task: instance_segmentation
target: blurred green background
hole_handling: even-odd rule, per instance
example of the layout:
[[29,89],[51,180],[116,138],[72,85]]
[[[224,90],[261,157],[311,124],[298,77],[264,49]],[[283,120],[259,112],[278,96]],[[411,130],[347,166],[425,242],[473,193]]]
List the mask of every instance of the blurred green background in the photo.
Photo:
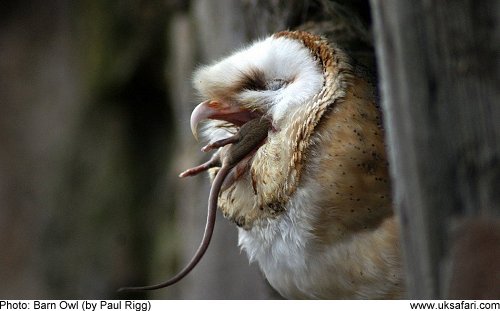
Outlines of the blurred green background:
[[213,242],[206,256],[189,277],[173,287],[151,293],[117,294],[116,289],[122,286],[155,284],[170,277],[186,263],[197,247],[203,233],[209,184],[206,175],[180,181],[177,173],[205,159],[189,130],[189,114],[198,102],[189,82],[192,72],[197,65],[222,57],[254,38],[294,26],[315,9],[314,1],[202,0],[129,0],[21,1],[5,0],[0,3],[0,298],[57,299],[169,298],[184,299],[262,299],[278,297],[264,281],[259,271],[237,247],[236,227],[219,216]]

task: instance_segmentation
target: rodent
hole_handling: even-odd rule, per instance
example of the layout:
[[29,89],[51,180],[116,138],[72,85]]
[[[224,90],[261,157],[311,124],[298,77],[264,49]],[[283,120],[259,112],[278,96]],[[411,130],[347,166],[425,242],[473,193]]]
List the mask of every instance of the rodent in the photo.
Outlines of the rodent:
[[193,268],[197,265],[207,250],[211,240],[215,224],[219,193],[220,193],[225,180],[231,170],[247,156],[256,150],[263,142],[267,137],[269,130],[272,126],[270,121],[264,117],[250,120],[241,126],[237,133],[230,137],[207,145],[201,151],[207,151],[218,148],[219,149],[210,160],[196,167],[189,169],[180,174],[179,177],[194,176],[213,167],[220,166],[211,186],[208,202],[208,206],[207,219],[203,237],[199,246],[189,263],[179,272],[173,277],[164,282],[154,285],[138,287],[124,287],[117,290],[120,292],[141,291],[158,289],[170,286],[178,282],[188,275]]

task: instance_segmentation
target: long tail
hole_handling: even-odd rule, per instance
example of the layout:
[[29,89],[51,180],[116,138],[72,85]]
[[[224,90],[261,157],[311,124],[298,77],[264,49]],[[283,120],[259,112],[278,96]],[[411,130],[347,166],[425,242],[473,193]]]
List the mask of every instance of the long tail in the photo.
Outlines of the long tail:
[[203,237],[201,242],[197,250],[189,263],[180,272],[170,279],[164,282],[154,285],[138,287],[123,287],[118,290],[118,292],[124,292],[143,291],[159,289],[173,285],[183,279],[199,262],[204,255],[210,243],[215,224],[219,193],[225,178],[232,167],[225,165],[219,170],[212,184],[209,196],[207,219]]

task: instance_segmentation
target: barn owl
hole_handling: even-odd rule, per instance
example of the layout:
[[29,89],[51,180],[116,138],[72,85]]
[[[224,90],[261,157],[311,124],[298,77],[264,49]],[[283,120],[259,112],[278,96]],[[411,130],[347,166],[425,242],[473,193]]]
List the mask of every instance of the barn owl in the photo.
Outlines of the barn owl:
[[398,224],[393,214],[381,116],[377,103],[376,91],[367,71],[360,66],[340,47],[324,37],[305,31],[283,31],[258,41],[215,63],[199,68],[194,75],[194,84],[203,100],[193,111],[190,121],[193,132],[197,137],[199,124],[204,122],[202,137],[209,143],[201,150],[214,153],[208,162],[182,173],[182,178],[207,170],[214,180],[209,200],[211,208],[204,241],[192,262],[178,275],[165,283],[147,289],[169,285],[179,280],[195,266],[208,246],[217,205],[226,218],[234,222],[239,230],[239,244],[252,262],[257,262],[269,283],[285,298],[300,299],[379,299],[400,298],[404,296],[403,276],[398,235]]

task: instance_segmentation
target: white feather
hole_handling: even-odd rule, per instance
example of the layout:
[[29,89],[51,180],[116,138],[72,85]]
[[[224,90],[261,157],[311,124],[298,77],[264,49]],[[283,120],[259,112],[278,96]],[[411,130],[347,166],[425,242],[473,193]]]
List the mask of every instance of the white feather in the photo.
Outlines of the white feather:
[[214,87],[219,89],[230,88],[244,73],[256,69],[264,73],[266,81],[282,80],[287,82],[283,87],[276,90],[245,90],[238,94],[236,100],[243,104],[248,102],[261,104],[264,111],[270,115],[276,124],[295,107],[308,101],[321,90],[323,83],[323,75],[319,65],[306,47],[297,41],[282,37],[275,37],[271,36],[239,51],[230,56],[211,65],[203,67],[197,70],[194,76],[194,86],[205,99]]
[[[322,187],[318,182],[311,178],[307,178],[290,200],[286,207],[287,212],[274,219],[266,219],[256,224],[249,230],[239,229],[239,245],[248,254],[250,261],[257,262],[269,282],[282,296],[297,299],[329,299],[333,298],[346,299],[382,297],[394,288],[387,285],[386,279],[376,277],[382,274],[397,281],[401,273],[398,261],[398,254],[392,249],[380,249],[378,255],[386,264],[381,267],[376,265],[365,257],[364,250],[371,249],[381,241],[388,239],[386,230],[383,225],[373,231],[369,231],[352,236],[327,246],[318,246],[318,242],[312,233],[314,225],[320,215],[320,208],[315,199]],[[363,283],[352,283],[353,267],[358,267],[367,275]]]
[[[304,298],[323,298],[335,296],[339,298],[362,298],[379,296],[373,291],[382,291],[387,287],[377,278],[367,278],[366,284],[355,284],[351,282],[352,266],[359,266],[368,276],[382,273],[363,257],[363,249],[367,249],[376,244],[383,231],[361,233],[333,244],[320,246],[313,233],[314,225],[320,216],[320,200],[322,187],[315,179],[305,177],[285,207],[286,212],[274,218],[267,218],[256,222],[250,230],[239,229],[239,244],[247,253],[251,261],[257,261],[271,285],[285,297]],[[271,36],[237,52],[230,56],[211,65],[200,68],[194,75],[194,85],[204,100],[208,99],[213,90],[231,90],[244,74],[257,70],[263,73],[267,82],[285,81],[280,87],[263,90],[244,90],[237,94],[232,95],[233,104],[257,104],[261,110],[271,117],[275,126],[279,129],[281,122],[285,122],[293,118],[297,108],[311,101],[313,97],[321,91],[324,83],[324,78],[320,65],[308,49],[298,41],[282,37]],[[231,129],[217,128],[217,121],[212,121],[207,124],[205,134],[211,141],[227,137]],[[393,253],[381,253],[380,257],[391,261]],[[395,262],[386,266],[396,266]]]

